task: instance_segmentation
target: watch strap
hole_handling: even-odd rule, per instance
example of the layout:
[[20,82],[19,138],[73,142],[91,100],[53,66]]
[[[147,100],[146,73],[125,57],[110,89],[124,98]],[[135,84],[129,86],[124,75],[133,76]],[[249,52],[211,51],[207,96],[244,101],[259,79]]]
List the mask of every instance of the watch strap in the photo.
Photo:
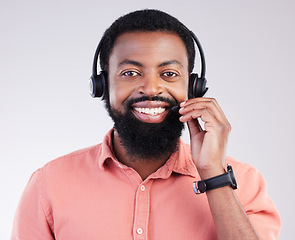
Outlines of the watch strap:
[[213,177],[209,179],[205,180],[204,181],[206,185],[206,189],[207,191],[210,190],[223,187],[226,186],[231,185],[231,183],[232,183],[229,175],[226,171],[226,173]]
[[193,187],[195,193],[198,194],[203,193],[207,191],[223,187],[230,185],[234,190],[235,188],[236,190],[237,186],[232,168],[228,163],[227,168],[227,172],[223,174],[204,180],[198,181],[199,182],[194,182]]

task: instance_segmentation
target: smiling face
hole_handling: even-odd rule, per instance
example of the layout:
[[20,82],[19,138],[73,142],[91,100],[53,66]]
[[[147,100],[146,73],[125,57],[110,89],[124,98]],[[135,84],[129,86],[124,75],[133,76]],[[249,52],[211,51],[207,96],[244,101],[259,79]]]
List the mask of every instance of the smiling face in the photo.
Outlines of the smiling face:
[[178,141],[184,126],[179,120],[180,114],[176,111],[171,111],[172,107],[187,99],[188,85],[188,60],[185,46],[180,37],[176,34],[164,32],[134,32],[121,34],[116,41],[109,59],[108,80],[108,86],[109,92],[105,100],[107,109],[114,122],[114,136],[122,145],[130,158],[139,159],[150,159],[154,160],[167,159],[171,154],[177,150]]
[[[129,110],[127,105],[128,101],[145,97],[151,97],[158,96],[179,104],[181,102],[187,99],[188,85],[188,61],[187,52],[184,44],[180,37],[174,33],[160,32],[132,32],[122,34],[116,41],[109,59],[108,79],[109,85],[109,99],[111,107],[122,113],[124,113]],[[135,117],[144,122],[151,123],[157,123],[162,122],[171,108],[171,103],[164,101],[135,101],[130,108]]]

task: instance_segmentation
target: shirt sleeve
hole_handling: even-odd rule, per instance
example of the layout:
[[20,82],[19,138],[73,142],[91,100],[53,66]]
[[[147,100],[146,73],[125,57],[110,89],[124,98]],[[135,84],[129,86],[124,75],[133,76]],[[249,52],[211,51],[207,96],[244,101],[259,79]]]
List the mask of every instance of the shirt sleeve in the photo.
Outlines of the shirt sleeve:
[[273,202],[267,193],[266,184],[264,179],[262,175],[254,168],[249,165],[245,164],[241,170],[240,168],[240,173],[237,177],[237,181],[239,189],[237,191],[237,196],[240,201],[254,228],[262,240],[272,240],[278,239],[281,226],[281,220],[278,212]]
[[55,239],[52,233],[52,229],[50,225],[52,226],[51,215],[48,207],[47,209],[42,193],[41,170],[40,169],[34,172],[25,188],[19,203],[14,219],[11,240],[53,240]]

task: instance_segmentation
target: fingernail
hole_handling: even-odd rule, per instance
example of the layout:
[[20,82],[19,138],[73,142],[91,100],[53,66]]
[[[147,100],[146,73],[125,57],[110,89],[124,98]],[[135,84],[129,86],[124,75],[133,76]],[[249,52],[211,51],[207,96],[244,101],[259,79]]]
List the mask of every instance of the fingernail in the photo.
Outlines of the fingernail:
[[184,106],[185,102],[181,102],[180,105],[181,107]]

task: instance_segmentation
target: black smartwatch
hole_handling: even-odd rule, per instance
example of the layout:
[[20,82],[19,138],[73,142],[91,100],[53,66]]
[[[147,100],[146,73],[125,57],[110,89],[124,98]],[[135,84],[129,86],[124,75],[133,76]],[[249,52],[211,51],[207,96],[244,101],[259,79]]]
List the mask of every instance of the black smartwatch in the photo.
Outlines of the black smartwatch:
[[204,193],[204,192],[218,188],[230,185],[233,189],[237,189],[237,185],[235,177],[233,171],[232,167],[228,164],[227,165],[227,172],[223,174],[204,180],[198,181],[193,183],[193,188],[195,193],[198,194]]

